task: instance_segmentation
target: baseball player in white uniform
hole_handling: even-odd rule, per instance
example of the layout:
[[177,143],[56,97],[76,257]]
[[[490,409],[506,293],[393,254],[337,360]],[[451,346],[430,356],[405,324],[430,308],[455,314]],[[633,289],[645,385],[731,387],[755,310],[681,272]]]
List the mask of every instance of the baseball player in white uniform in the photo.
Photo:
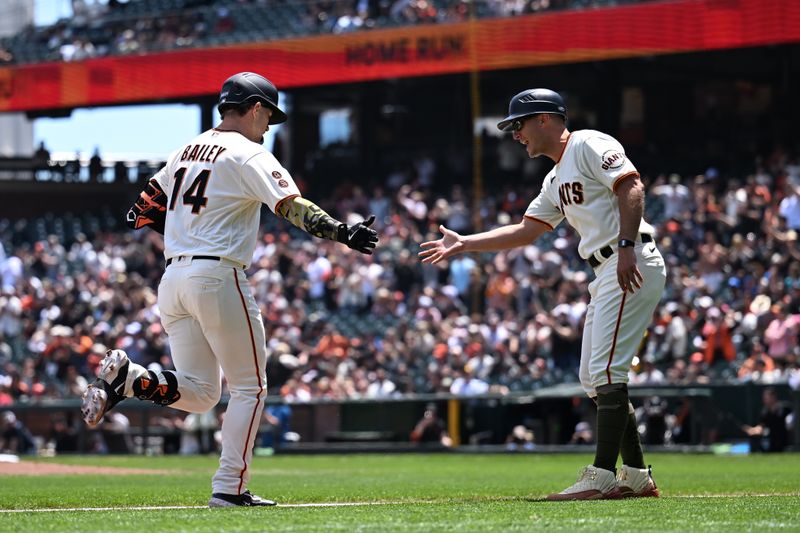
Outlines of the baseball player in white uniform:
[[[644,188],[636,169],[617,140],[607,134],[591,130],[569,131],[566,126],[567,110],[561,95],[548,89],[530,89],[515,95],[510,102],[508,116],[497,125],[500,130],[513,132],[513,137],[526,147],[529,157],[545,155],[556,163],[546,176],[540,193],[530,204],[522,221],[481,233],[463,236],[442,226],[443,238],[423,243],[419,255],[425,263],[436,264],[459,253],[494,251],[527,245],[566,219],[580,235],[579,254],[593,267],[596,277],[589,285],[590,299],[585,320],[580,367],[580,377],[583,388],[598,406],[597,447],[594,463],[584,468],[577,482],[560,493],[547,496],[551,500],[572,500],[658,496],[658,490],[644,461],[632,407],[628,399],[627,378],[629,369],[664,288],[666,275],[665,263],[654,242],[652,226],[643,220]],[[615,477],[617,457],[621,452],[623,464]]]
[[83,396],[82,412],[87,425],[95,427],[107,411],[120,401],[133,396],[187,412],[202,413],[216,406],[221,396],[220,366],[227,381],[230,397],[222,428],[222,448],[219,468],[213,478],[210,507],[276,505],[273,501],[254,496],[247,490],[254,443],[266,393],[266,338],[260,310],[251,293],[245,273],[255,249],[262,204],[314,236],[338,241],[362,253],[371,254],[379,238],[371,226],[373,219],[347,227],[301,195],[290,174],[261,144],[269,125],[284,122],[287,117],[278,106],[278,91],[270,81],[257,74],[246,72],[234,75],[223,83],[218,108],[222,117],[221,125],[197,136],[171,154],[165,166],[151,178],[126,218],[130,228],[150,227],[164,234],[166,268],[158,289],[158,304],[176,370],[151,371],[129,360],[123,350],[111,350],[101,364],[97,379]]

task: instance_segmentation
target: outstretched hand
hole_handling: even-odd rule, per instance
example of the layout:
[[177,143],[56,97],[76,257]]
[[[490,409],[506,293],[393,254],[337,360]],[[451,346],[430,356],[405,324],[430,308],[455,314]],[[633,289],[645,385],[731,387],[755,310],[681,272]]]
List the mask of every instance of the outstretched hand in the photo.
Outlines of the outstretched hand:
[[423,242],[420,246],[423,250],[417,254],[421,259],[423,263],[436,264],[452,256],[464,251],[464,244],[463,237],[455,231],[449,229],[440,224],[439,229],[443,233],[443,238],[433,241]]
[[371,255],[376,247],[379,239],[376,231],[369,227],[375,222],[375,216],[371,215],[366,221],[360,222],[349,227],[343,224],[340,229],[338,238],[339,242],[347,245],[348,247],[364,254]]

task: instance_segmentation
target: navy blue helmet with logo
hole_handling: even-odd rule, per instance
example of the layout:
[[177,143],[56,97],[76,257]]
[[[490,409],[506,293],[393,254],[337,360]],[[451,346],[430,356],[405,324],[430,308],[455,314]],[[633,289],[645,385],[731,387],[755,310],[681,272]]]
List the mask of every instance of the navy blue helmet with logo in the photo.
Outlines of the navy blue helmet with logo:
[[557,114],[566,119],[567,113],[567,109],[562,97],[557,92],[543,88],[537,88],[523,91],[512,97],[509,103],[508,116],[498,123],[497,127],[503,131],[513,131],[514,122],[525,117],[536,114],[545,113]]
[[218,111],[225,105],[238,105],[253,100],[261,101],[265,105],[273,110],[269,124],[279,124],[287,121],[287,116],[278,106],[279,95],[276,86],[263,76],[249,72],[242,72],[232,76],[225,81],[221,89],[218,107]]

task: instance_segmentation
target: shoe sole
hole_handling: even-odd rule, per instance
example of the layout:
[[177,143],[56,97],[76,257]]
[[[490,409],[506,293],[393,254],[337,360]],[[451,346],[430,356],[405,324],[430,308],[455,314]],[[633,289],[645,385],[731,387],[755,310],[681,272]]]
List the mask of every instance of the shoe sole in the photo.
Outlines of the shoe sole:
[[620,489],[620,497],[625,499],[630,498],[660,497],[660,493],[657,487],[652,489],[649,489],[641,493],[637,493],[629,489],[628,490]]
[[551,494],[546,497],[546,501],[574,501],[614,499],[619,499],[623,497],[618,490],[616,489],[608,493],[604,493],[594,490],[568,494]]
[[233,503],[223,500],[216,498],[211,498],[208,503],[208,507],[211,508],[235,507],[240,507]]
[[265,506],[269,507],[278,505],[270,500],[267,500],[271,503],[266,503],[250,505],[240,505],[218,498],[212,497],[208,503],[208,507],[211,508],[239,507],[246,507]]
[[103,390],[90,384],[82,397],[82,402],[81,411],[85,422],[89,427],[93,428],[97,426],[105,413],[105,409],[108,399],[107,393]]

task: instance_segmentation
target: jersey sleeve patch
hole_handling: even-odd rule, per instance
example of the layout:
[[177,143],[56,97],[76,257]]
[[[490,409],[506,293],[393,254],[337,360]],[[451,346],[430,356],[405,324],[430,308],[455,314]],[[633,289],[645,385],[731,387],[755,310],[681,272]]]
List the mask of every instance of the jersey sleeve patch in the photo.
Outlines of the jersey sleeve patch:
[[619,169],[626,163],[626,157],[624,153],[615,149],[611,149],[604,152],[601,157],[601,169],[604,171]]

